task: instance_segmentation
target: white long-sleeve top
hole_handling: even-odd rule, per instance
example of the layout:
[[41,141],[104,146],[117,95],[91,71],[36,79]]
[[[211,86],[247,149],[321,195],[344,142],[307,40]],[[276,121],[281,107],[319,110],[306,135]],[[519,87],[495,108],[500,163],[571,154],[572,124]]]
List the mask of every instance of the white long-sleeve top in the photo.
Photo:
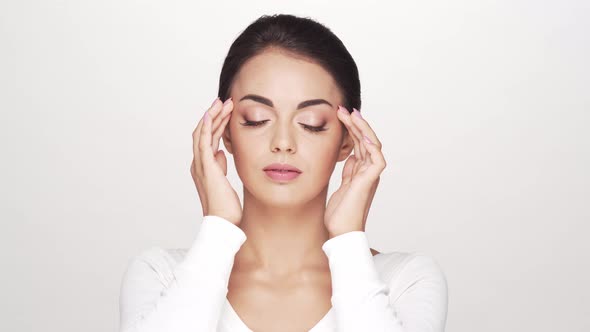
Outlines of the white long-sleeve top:
[[[252,332],[236,313],[227,299],[228,285],[235,255],[246,240],[246,235],[238,226],[218,216],[205,216],[197,236],[191,247],[187,249],[165,249],[153,247],[144,251],[131,259],[122,280],[120,296],[120,332]],[[416,252],[411,253],[399,252],[382,253],[372,256],[365,232],[353,231],[331,238],[323,244],[322,249],[328,257],[332,283],[331,310],[309,331],[314,332],[340,331],[369,332],[443,332],[446,324],[448,293],[446,278],[441,268],[432,257]]]

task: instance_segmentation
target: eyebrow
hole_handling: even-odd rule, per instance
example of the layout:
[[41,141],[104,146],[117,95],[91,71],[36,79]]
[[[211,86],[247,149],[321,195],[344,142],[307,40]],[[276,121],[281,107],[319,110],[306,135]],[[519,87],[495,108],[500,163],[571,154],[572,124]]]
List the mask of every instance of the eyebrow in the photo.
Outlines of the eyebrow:
[[[267,106],[274,107],[274,106],[273,102],[269,99],[265,97],[258,95],[252,94],[248,94],[241,98],[239,101],[247,100],[247,99],[267,105]],[[325,104],[330,105],[328,106],[333,107],[333,105],[324,99],[313,99],[311,100],[307,100],[302,102],[298,104],[297,109],[297,110],[314,105]]]

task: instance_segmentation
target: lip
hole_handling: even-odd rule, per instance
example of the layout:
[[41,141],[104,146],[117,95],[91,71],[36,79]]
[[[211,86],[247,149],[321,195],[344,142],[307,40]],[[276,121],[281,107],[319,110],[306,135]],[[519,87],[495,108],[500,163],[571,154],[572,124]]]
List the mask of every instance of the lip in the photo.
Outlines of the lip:
[[293,172],[302,173],[302,171],[297,168],[296,167],[289,164],[283,163],[284,164],[278,163],[275,163],[268,165],[262,170],[267,171],[289,171]]
[[267,166],[263,169],[267,176],[273,180],[281,182],[287,182],[292,180],[298,177],[302,172],[302,171],[292,165],[286,164],[273,163]]

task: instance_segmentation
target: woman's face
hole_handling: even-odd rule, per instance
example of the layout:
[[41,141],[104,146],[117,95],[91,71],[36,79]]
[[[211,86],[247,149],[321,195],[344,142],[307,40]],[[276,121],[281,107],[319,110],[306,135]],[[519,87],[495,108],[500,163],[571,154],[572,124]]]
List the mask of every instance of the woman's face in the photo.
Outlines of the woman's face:
[[[330,74],[318,65],[275,50],[268,50],[252,58],[243,65],[236,77],[230,93],[234,103],[232,114],[223,136],[225,147],[233,156],[237,171],[246,189],[253,195],[267,204],[276,206],[301,205],[317,197],[326,188],[337,161],[345,160],[353,147],[352,141],[336,115],[338,105],[343,103],[343,99],[336,83]],[[303,172],[289,182],[276,181],[270,178],[263,169],[271,163],[290,164]],[[247,125],[248,122],[260,122],[257,126]]]

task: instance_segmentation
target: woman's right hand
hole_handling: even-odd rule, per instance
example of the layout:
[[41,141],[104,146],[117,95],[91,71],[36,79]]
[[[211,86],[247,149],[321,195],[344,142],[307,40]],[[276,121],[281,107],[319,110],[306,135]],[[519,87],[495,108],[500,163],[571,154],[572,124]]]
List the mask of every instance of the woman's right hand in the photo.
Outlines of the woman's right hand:
[[190,170],[197,189],[203,211],[203,216],[212,215],[221,217],[239,226],[242,215],[242,208],[238,195],[227,179],[227,160],[223,151],[218,149],[221,136],[230,118],[233,107],[233,102],[230,98],[223,103],[217,97],[212,105],[205,113],[193,133],[193,150],[194,156]]

